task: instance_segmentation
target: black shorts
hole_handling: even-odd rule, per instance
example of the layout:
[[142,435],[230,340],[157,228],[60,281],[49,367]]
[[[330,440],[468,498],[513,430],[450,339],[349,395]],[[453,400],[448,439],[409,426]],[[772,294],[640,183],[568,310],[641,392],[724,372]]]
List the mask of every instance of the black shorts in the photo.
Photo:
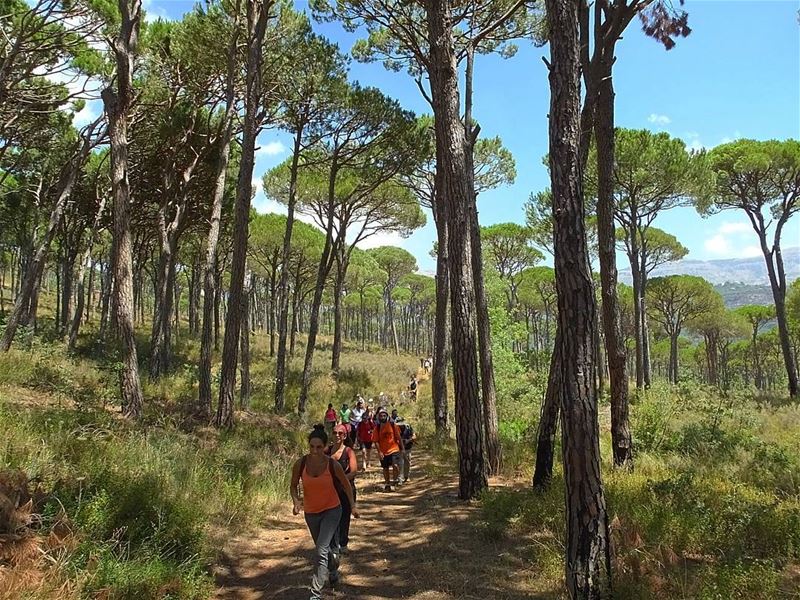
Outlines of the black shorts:
[[369,450],[372,449],[373,443],[372,441],[360,441],[361,446],[364,448]]
[[401,453],[397,452],[389,455],[384,455],[381,461],[381,465],[385,470],[393,466],[399,466],[401,462]]

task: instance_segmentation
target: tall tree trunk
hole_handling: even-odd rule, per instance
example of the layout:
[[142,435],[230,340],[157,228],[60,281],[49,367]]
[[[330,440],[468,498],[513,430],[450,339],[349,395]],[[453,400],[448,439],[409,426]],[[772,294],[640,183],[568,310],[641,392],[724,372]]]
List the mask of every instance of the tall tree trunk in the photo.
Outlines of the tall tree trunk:
[[317,272],[316,284],[309,317],[309,325],[301,388],[298,404],[298,413],[303,414],[305,410],[312,377],[313,357],[319,325],[320,310],[325,282],[332,265],[332,244],[335,198],[335,184],[338,171],[338,158],[334,150],[329,176],[328,199],[326,209],[328,226],[325,234],[325,241]]
[[556,350],[560,355],[561,372],[562,446],[565,478],[567,534],[566,585],[571,598],[590,599],[609,598],[611,582],[608,520],[601,478],[597,404],[594,382],[594,348],[595,304],[586,237],[580,154],[580,47],[578,31],[578,2],[574,0],[545,0],[550,28],[550,63],[549,161],[553,202],[556,285],[558,298],[560,342]]
[[250,404],[251,392],[250,360],[251,301],[253,292],[255,288],[255,275],[251,274],[245,278],[245,286],[243,291],[241,307],[241,328],[240,339],[241,351],[240,372],[241,376],[240,395],[240,405],[241,409],[248,409]]
[[[235,77],[237,66],[237,52],[238,34],[233,34],[227,51],[226,106],[221,134],[218,141],[219,151],[216,166],[216,179],[208,233],[203,271],[203,296],[200,361],[198,367],[199,387],[197,413],[202,420],[210,420],[212,405],[211,368],[213,349],[217,347],[218,333],[218,304],[219,294],[217,274],[218,268],[218,247],[221,217],[233,129],[233,119],[235,111]],[[239,14],[239,4],[237,0],[235,15]],[[235,21],[233,31],[239,31]]]
[[247,249],[248,225],[251,200],[255,145],[260,126],[261,100],[261,75],[263,42],[273,0],[255,0],[247,4],[248,26],[245,111],[239,175],[234,212],[233,254],[231,268],[231,277],[225,327],[218,407],[214,423],[218,427],[230,428],[233,424],[234,392],[241,320],[241,306]]
[[[649,331],[648,318],[646,306],[646,292],[648,281],[648,274],[645,268],[645,258],[643,255],[640,265],[640,290],[639,311],[641,323],[642,373],[643,382],[645,389],[649,389],[651,385],[651,361],[649,339]],[[643,248],[642,252],[646,252]]]
[[613,45],[607,55],[599,86],[595,120],[595,136],[597,148],[598,189],[597,212],[597,229],[601,282],[603,327],[610,382],[611,428],[613,461],[616,466],[633,466],[632,443],[628,414],[628,378],[617,291],[616,236],[614,224],[614,172],[615,156],[614,133],[614,94],[611,70],[613,59]]
[[151,337],[151,356],[149,372],[150,379],[154,381],[169,370],[170,337],[169,333],[174,301],[174,290],[175,266],[177,247],[177,236],[168,227],[165,221],[165,215],[160,210],[160,241],[161,245],[156,277],[153,321]]
[[634,248],[629,255],[629,260],[631,268],[632,281],[634,301],[634,328],[636,385],[637,389],[643,389],[645,386],[644,378],[643,357],[644,350],[643,339],[643,322],[642,309],[643,305],[642,292],[642,276],[639,265],[638,258],[638,251],[634,244]]
[[301,125],[295,133],[294,145],[292,157],[287,208],[287,220],[284,235],[281,262],[282,266],[278,293],[280,300],[278,331],[278,349],[276,363],[275,388],[275,411],[283,411],[285,404],[285,390],[289,296],[288,290],[289,264],[297,190],[297,183],[302,136],[304,127]]
[[[32,297],[38,296],[37,284],[40,280],[51,244],[61,221],[67,202],[70,197],[78,175],[93,146],[93,136],[99,122],[95,122],[83,132],[80,146],[75,156],[62,170],[56,190],[56,201],[51,212],[47,227],[25,271],[24,277],[18,277],[19,289],[14,306],[8,318],[0,344],[0,351],[8,351],[12,344],[16,331],[20,324],[27,324],[30,320],[30,311]],[[12,281],[12,289],[15,282]]]
[[[347,266],[347,253],[345,248],[337,249],[336,269],[334,285],[334,331],[332,353],[331,369],[334,373],[338,373],[340,366],[340,361],[342,350],[343,341],[342,324],[342,306],[344,287],[344,282]],[[344,240],[340,243],[344,245]]]
[[95,270],[94,262],[91,262],[91,255],[96,239],[97,233],[100,228],[100,223],[105,207],[106,197],[104,194],[100,199],[100,203],[94,219],[85,251],[79,266],[79,271],[77,279],[77,285],[78,289],[76,305],[69,329],[68,336],[68,350],[74,350],[83,314],[84,304],[84,284],[86,268],[88,263],[91,270],[90,275],[90,283],[86,303],[91,306],[91,274]]
[[450,0],[426,0],[430,61],[429,74],[435,119],[436,161],[441,187],[439,197],[444,199],[443,206],[448,225],[448,256],[450,263],[451,331],[453,369],[456,405],[456,435],[459,458],[459,497],[463,499],[475,498],[487,485],[487,472],[484,454],[484,435],[482,407],[478,386],[477,342],[473,324],[475,316],[475,288],[473,278],[469,235],[471,220],[469,207],[474,197],[465,179],[467,163],[464,130],[459,113],[458,77],[453,38],[452,8]]
[[766,263],[775,306],[779,340],[787,376],[789,393],[792,398],[798,398],[798,376],[797,367],[792,349],[787,320],[785,303],[786,289],[786,279],[782,256],[778,238],[774,244],[771,252],[767,247],[766,238],[762,236],[761,247]]
[[669,368],[669,381],[673,384],[678,384],[678,340],[679,332],[676,332],[670,336],[670,345]]
[[560,331],[557,327],[555,337],[555,347],[551,356],[547,387],[542,403],[537,434],[536,460],[532,482],[534,489],[543,490],[548,487],[552,479],[554,459],[554,448],[561,402],[562,385],[559,355],[560,339]]
[[114,292],[115,320],[122,351],[122,367],[120,373],[120,382],[123,413],[136,419],[141,415],[143,400],[138,368],[138,359],[134,333],[132,244],[129,214],[130,194],[128,170],[128,122],[133,94],[132,85],[133,63],[135,55],[141,18],[141,0],[118,0],[121,19],[120,32],[113,41],[113,49],[116,61],[116,90],[110,86],[103,90],[102,97],[107,117],[111,151],[111,179],[114,204]]
[[491,341],[491,329],[483,273],[482,248],[474,182],[474,147],[479,129],[472,126],[472,87],[474,56],[474,51],[471,46],[467,55],[465,90],[465,114],[464,121],[466,146],[465,151],[465,160],[466,166],[465,177],[471,198],[469,205],[471,259],[475,288],[476,310],[476,320],[479,344],[480,376],[483,405],[487,465],[490,476],[499,473],[502,456],[499,438],[496,398]]

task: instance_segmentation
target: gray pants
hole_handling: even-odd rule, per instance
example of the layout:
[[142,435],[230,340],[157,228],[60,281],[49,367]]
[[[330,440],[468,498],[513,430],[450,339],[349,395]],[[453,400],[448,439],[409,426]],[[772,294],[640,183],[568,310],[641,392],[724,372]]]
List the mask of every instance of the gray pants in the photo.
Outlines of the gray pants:
[[408,480],[410,475],[411,461],[411,450],[407,450],[403,453],[402,476],[404,480]]
[[332,554],[337,556],[334,562],[338,562],[339,550],[337,533],[342,511],[341,505],[336,507],[319,513],[305,513],[305,520],[316,546],[316,563],[311,585],[311,600],[322,600],[321,594],[329,575],[329,559]]

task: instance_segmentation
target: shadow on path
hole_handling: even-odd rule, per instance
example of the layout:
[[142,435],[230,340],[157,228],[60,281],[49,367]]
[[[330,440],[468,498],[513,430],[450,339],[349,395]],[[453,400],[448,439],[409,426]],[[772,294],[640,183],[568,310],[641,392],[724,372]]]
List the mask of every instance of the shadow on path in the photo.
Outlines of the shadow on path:
[[[457,476],[433,477],[427,474],[426,458],[419,448],[416,453],[412,476],[419,476],[390,494],[382,491],[382,474],[374,468],[357,479],[362,518],[352,522],[350,552],[342,558],[342,580],[335,590],[327,589],[325,599],[382,600],[400,599],[415,600],[522,600],[561,598],[561,589],[535,596],[525,584],[537,575],[531,569],[532,557],[518,554],[525,546],[508,539],[487,540],[480,534],[478,505],[457,500]],[[226,546],[216,570],[216,598],[222,600],[308,600],[314,547],[302,516],[293,516],[287,506],[284,513],[275,516],[264,528],[231,540]]]

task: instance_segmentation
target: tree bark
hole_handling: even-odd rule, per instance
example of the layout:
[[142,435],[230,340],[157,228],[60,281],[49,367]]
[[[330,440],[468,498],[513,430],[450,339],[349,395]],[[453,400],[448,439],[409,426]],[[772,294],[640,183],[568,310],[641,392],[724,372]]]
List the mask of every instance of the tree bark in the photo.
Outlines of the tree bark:
[[287,208],[287,220],[284,235],[281,262],[282,268],[279,283],[279,292],[280,304],[278,330],[278,349],[276,363],[275,390],[275,411],[283,411],[285,404],[285,389],[289,295],[288,290],[289,264],[296,200],[300,153],[303,130],[302,124],[296,132],[292,157]]
[[[344,282],[347,266],[348,256],[345,248],[337,249],[336,268],[334,287],[334,329],[332,353],[331,369],[333,373],[338,373],[340,366],[340,361],[343,341],[342,338],[342,304],[344,289]],[[340,243],[344,245],[344,239]]]
[[580,45],[578,31],[578,2],[574,0],[545,0],[550,28],[550,68],[549,161],[553,202],[556,285],[558,298],[560,343],[555,351],[560,354],[561,373],[562,445],[565,479],[567,532],[566,583],[570,598],[595,599],[610,597],[611,578],[608,521],[601,478],[597,402],[594,380],[594,348],[595,304],[586,239],[580,151]]
[[100,228],[100,221],[105,208],[106,197],[103,194],[91,229],[87,246],[79,266],[79,271],[77,279],[77,285],[78,289],[76,305],[69,329],[68,336],[68,348],[70,351],[74,350],[76,344],[84,309],[84,283],[87,264],[91,270],[90,275],[90,282],[86,304],[91,305],[91,273],[93,273],[95,267],[94,262],[91,262],[91,255],[96,239],[97,234]]
[[448,401],[447,378],[449,359],[448,329],[447,325],[448,309],[449,277],[447,249],[448,241],[447,218],[443,208],[445,200],[437,195],[434,204],[434,212],[437,231],[438,247],[436,269],[436,306],[434,330],[432,392],[434,410],[435,428],[437,436],[448,437]]
[[786,313],[785,301],[786,291],[786,277],[779,242],[776,235],[776,240],[771,251],[767,248],[766,239],[762,236],[761,245],[766,264],[775,306],[779,340],[785,368],[787,373],[788,388],[791,398],[798,398],[798,377],[796,364],[792,349]]
[[475,498],[487,485],[487,472],[484,454],[484,422],[478,388],[477,342],[473,325],[475,316],[475,287],[473,279],[469,234],[471,223],[469,206],[474,196],[465,179],[467,164],[464,130],[459,113],[458,75],[453,40],[451,6],[450,0],[426,0],[430,60],[429,73],[435,120],[437,170],[441,173],[441,197],[445,200],[448,225],[448,256],[450,260],[451,335],[456,407],[456,436],[459,453],[459,497],[463,499]]
[[255,288],[255,275],[251,274],[245,278],[245,286],[243,291],[241,307],[241,314],[242,327],[240,335],[241,354],[240,369],[241,378],[240,393],[240,406],[243,410],[249,408],[251,393],[250,361],[251,297]]
[[537,436],[536,460],[532,482],[533,488],[542,491],[548,487],[552,479],[554,459],[554,449],[562,392],[561,369],[558,349],[561,343],[559,328],[555,335],[555,347],[551,356],[547,387],[541,408]]
[[128,123],[133,94],[132,86],[133,64],[141,20],[141,0],[118,0],[121,19],[120,32],[112,42],[116,63],[116,90],[110,86],[103,90],[102,97],[107,117],[111,151],[111,179],[114,204],[114,296],[115,320],[122,351],[122,368],[120,372],[120,382],[123,414],[137,419],[142,413],[143,399],[138,368],[138,358],[134,332],[132,244],[129,213],[130,195],[128,168]]
[[233,254],[231,266],[231,277],[225,327],[218,407],[215,419],[215,426],[230,429],[233,425],[234,393],[241,318],[241,307],[247,249],[248,227],[252,188],[252,179],[256,138],[260,129],[262,92],[261,77],[263,42],[273,0],[247,2],[248,26],[245,111],[240,166],[234,212],[234,223]]
[[327,226],[325,241],[317,272],[316,284],[309,317],[309,325],[305,357],[300,396],[298,402],[298,413],[303,414],[305,411],[311,380],[316,339],[319,328],[319,316],[325,282],[332,265],[332,244],[335,198],[335,184],[338,171],[338,158],[334,150],[329,177],[327,212]]
[[595,113],[595,136],[597,148],[598,187],[597,210],[597,229],[601,282],[603,327],[610,386],[612,454],[615,466],[633,467],[632,441],[629,423],[628,380],[617,290],[616,237],[614,223],[614,173],[615,155],[614,132],[614,93],[611,72],[613,61],[613,45],[603,64],[602,79],[599,83],[597,105]]
[[[216,168],[216,178],[203,271],[203,296],[200,361],[198,367],[199,385],[198,404],[196,410],[198,417],[205,421],[210,419],[212,406],[211,367],[213,350],[212,343],[216,348],[218,336],[218,305],[219,291],[217,283],[218,255],[218,247],[221,217],[233,129],[233,119],[235,111],[235,82],[238,35],[234,33],[228,46],[226,84],[226,105],[221,135],[218,141],[219,147]],[[237,23],[234,22],[233,32],[238,31]],[[239,3],[237,2],[235,15],[239,13]]]
[[479,347],[481,389],[483,402],[485,435],[488,471],[491,476],[499,473],[502,456],[499,438],[496,398],[491,341],[491,327],[488,310],[488,303],[484,285],[482,251],[477,205],[477,197],[474,184],[474,146],[479,130],[478,126],[473,127],[472,120],[474,48],[470,45],[467,54],[465,85],[465,110],[464,121],[466,146],[465,150],[466,166],[465,178],[471,194],[470,211],[470,238],[473,276],[475,284],[475,290]]

